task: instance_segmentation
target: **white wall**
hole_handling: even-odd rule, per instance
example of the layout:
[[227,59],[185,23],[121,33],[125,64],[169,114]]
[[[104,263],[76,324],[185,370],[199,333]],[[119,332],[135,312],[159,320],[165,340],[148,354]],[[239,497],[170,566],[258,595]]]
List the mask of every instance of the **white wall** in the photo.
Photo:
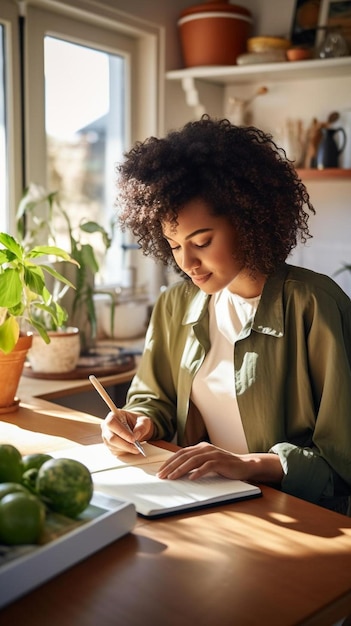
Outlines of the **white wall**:
[[[260,83],[268,86],[268,93],[255,99],[253,108],[253,123],[264,130],[272,132],[278,143],[284,146],[280,136],[280,130],[288,118],[293,121],[302,120],[305,130],[315,116],[320,121],[325,121],[330,113],[335,110],[340,113],[340,120],[335,123],[334,127],[344,126],[347,136],[346,147],[339,164],[351,168],[351,77],[343,77],[274,83]],[[351,295],[351,274],[345,273],[335,277],[334,275],[344,262],[351,264],[351,179],[337,180],[328,179],[316,181],[304,180],[317,213],[309,222],[313,238],[307,246],[300,246],[293,257],[293,262],[330,275]],[[233,86],[225,91],[225,98],[238,94]],[[252,93],[255,87],[250,86]]]

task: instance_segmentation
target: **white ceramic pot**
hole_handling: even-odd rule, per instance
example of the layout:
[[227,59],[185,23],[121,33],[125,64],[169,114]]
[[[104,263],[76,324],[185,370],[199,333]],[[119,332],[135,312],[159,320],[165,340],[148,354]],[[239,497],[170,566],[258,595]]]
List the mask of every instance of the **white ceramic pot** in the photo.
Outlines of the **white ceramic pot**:
[[115,304],[114,312],[113,329],[111,327],[111,302],[104,302],[101,309],[101,323],[102,329],[106,337],[118,339],[130,339],[140,337],[145,334],[148,318],[149,301],[147,299],[131,300]]
[[29,351],[27,357],[31,366],[33,371],[48,374],[55,374],[69,372],[75,370],[77,366],[80,354],[80,342],[79,329],[75,327],[69,327],[65,330],[48,332],[51,341],[47,345],[39,335],[34,335],[31,349]]

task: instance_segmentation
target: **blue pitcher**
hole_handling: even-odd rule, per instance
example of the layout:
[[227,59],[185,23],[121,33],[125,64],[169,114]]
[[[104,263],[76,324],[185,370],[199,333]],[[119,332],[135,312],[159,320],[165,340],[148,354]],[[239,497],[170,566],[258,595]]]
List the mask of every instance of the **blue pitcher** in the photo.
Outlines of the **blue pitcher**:
[[[337,168],[339,163],[339,157],[346,145],[346,134],[343,128],[321,128],[322,137],[317,150],[316,163],[317,169],[332,168]],[[340,146],[336,141],[334,136],[339,133],[341,140]]]

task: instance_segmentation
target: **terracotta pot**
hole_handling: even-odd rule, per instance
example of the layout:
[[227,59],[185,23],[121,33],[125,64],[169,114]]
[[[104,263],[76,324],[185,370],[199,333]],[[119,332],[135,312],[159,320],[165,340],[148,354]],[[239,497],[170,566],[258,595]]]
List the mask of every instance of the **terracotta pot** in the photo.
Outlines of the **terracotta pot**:
[[178,24],[184,63],[185,67],[198,66],[227,65],[234,65],[238,56],[246,51],[246,44],[251,32],[252,17],[249,10],[240,6],[230,4],[224,1],[214,2],[212,1],[186,9],[181,14]]
[[32,346],[28,353],[28,360],[33,371],[48,374],[55,374],[69,372],[76,369],[80,354],[80,342],[79,329],[75,327],[69,327],[65,330],[61,331],[52,331],[48,332],[51,342],[47,345],[39,335],[34,335]]
[[1,412],[11,412],[17,410],[19,404],[19,400],[16,396],[18,386],[22,373],[27,354],[32,344],[32,335],[29,334],[20,336],[14,349],[11,353],[5,354],[0,350],[0,406]]

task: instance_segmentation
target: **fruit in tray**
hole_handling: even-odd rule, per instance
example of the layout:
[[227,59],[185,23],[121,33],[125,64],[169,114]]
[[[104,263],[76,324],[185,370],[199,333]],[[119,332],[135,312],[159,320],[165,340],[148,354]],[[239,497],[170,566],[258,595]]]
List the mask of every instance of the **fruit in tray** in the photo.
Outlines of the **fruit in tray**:
[[52,510],[56,512],[75,519],[88,505],[93,495],[93,485],[91,475],[88,469],[81,462],[71,459],[60,458],[47,461],[39,468],[36,484],[37,486],[37,492],[42,501]]
[[62,458],[54,459],[49,455],[40,453],[22,456],[16,448],[9,444],[0,444],[0,544],[13,545],[35,544],[41,543],[48,530],[48,520],[52,526],[52,520],[56,517],[63,525],[70,524],[89,506],[93,493],[93,484],[90,472],[86,466],[75,460]]

